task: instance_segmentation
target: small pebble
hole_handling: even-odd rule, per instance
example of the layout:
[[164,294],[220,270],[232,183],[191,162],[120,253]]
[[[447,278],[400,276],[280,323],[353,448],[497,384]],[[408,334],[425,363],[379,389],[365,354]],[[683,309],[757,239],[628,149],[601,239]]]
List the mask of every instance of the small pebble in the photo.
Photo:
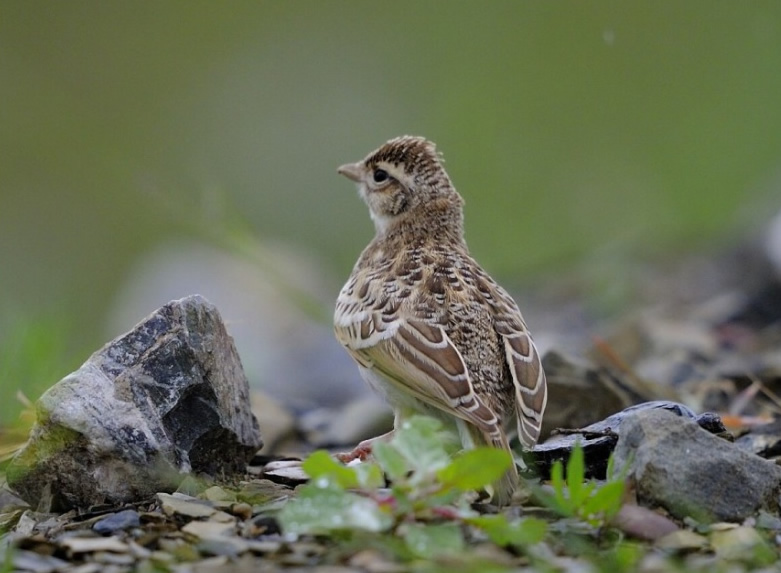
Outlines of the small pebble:
[[253,509],[251,505],[243,502],[235,503],[230,506],[230,513],[238,517],[243,520],[251,519],[253,513]]
[[263,536],[276,535],[281,533],[281,529],[278,522],[274,517],[265,515],[260,515],[247,524],[244,531],[245,537],[252,538]]
[[100,534],[110,534],[118,531],[140,526],[140,516],[138,512],[132,509],[128,509],[110,515],[96,522],[93,526],[93,530]]

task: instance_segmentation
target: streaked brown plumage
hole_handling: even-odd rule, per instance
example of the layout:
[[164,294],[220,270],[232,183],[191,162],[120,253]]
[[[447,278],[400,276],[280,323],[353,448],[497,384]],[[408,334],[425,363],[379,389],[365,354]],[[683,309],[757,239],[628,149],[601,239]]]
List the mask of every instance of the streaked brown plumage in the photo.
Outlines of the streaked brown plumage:
[[[395,413],[395,427],[414,413],[432,414],[457,430],[465,448],[488,444],[510,451],[504,428],[516,425],[521,443],[528,448],[536,443],[547,398],[545,378],[537,352],[516,303],[470,256],[463,234],[463,201],[452,185],[433,143],[419,137],[404,136],[391,140],[359,162],[340,167],[338,172],[355,181],[375,223],[376,235],[362,253],[336,302],[335,334],[358,364],[364,379],[388,401]],[[505,505],[518,483],[516,467],[494,486],[494,501]],[[370,442],[358,446],[368,450]]]

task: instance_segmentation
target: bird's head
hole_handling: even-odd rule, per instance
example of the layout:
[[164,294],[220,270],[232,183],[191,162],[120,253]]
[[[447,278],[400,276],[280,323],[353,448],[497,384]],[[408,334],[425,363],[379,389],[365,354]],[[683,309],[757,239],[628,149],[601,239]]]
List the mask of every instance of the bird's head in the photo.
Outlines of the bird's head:
[[378,233],[384,233],[402,221],[415,222],[417,226],[449,224],[460,233],[463,200],[452,185],[433,142],[421,137],[403,136],[388,141],[361,161],[340,166],[338,172],[357,183],[360,195],[367,204]]

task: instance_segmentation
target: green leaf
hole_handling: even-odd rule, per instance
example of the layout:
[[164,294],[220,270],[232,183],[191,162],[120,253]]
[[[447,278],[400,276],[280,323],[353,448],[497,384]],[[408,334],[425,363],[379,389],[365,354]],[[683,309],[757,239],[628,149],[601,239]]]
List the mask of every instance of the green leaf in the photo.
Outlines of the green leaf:
[[467,450],[457,457],[447,466],[438,471],[437,475],[443,485],[456,488],[465,491],[479,489],[500,479],[511,466],[513,462],[509,453],[495,448],[487,447],[482,447],[471,450]]
[[404,528],[403,536],[408,548],[416,555],[422,558],[428,559],[443,555],[452,556],[463,551],[464,547],[464,540],[460,527],[456,524],[427,525],[421,524],[411,524]]
[[585,483],[581,491],[581,498],[578,505],[579,511],[583,511],[583,508],[593,496],[594,492],[598,489],[596,481],[590,481]]
[[496,544],[500,546],[507,546],[510,542],[510,525],[507,519],[504,515],[484,515],[465,520],[471,525],[480,529]]
[[299,495],[287,503],[279,513],[279,520],[285,532],[303,534],[324,534],[334,531],[355,529],[376,532],[389,530],[393,523],[393,518],[370,499],[335,488],[323,488],[310,484],[300,489]]
[[598,489],[583,505],[581,511],[582,516],[587,519],[591,519],[591,516],[600,516],[604,519],[608,519],[617,513],[621,507],[625,485],[623,481],[610,481]]
[[344,489],[356,488],[360,486],[360,482],[356,473],[353,469],[345,466],[336,460],[327,452],[323,450],[318,450],[310,455],[302,464],[302,469],[312,478],[313,482],[321,486],[326,486],[333,484]]
[[551,468],[551,484],[554,492],[552,498],[546,495],[545,497],[553,509],[557,511],[564,516],[570,516],[574,515],[573,507],[565,492],[566,487],[563,476],[563,465],[561,461],[556,461]]
[[583,502],[587,493],[583,490],[583,486],[585,477],[585,466],[583,449],[578,441],[573,449],[567,464],[566,480],[569,493],[569,498],[573,507],[579,507]]
[[[411,552],[403,538],[394,534],[378,534],[370,532],[356,531],[347,539],[338,539],[339,548],[335,548],[334,554],[343,556],[352,555],[365,551],[382,556],[379,563],[385,563],[385,559],[398,562],[408,562],[417,559],[416,555]],[[345,571],[372,571],[370,564],[364,569],[351,568]],[[312,567],[312,571],[317,571],[318,567]],[[378,573],[382,572],[382,566],[380,565]],[[392,573],[394,569],[389,569],[388,573]],[[298,569],[302,572],[306,570],[302,568]],[[405,568],[398,571],[406,571]],[[435,573],[431,571],[425,573]]]
[[[415,416],[403,422],[402,426],[395,431],[391,444],[405,459],[410,466],[416,473],[425,474],[435,472],[449,464],[450,458],[444,447],[441,432],[441,424],[437,419],[421,416]],[[420,480],[420,474],[415,477]]]
[[385,486],[385,479],[382,469],[375,463],[361,463],[350,467],[354,471],[360,487],[364,489],[376,489]]
[[620,542],[612,552],[606,552],[604,555],[608,558],[603,561],[603,571],[635,571],[639,570],[638,562],[646,555],[646,551],[642,545],[634,543]]
[[465,520],[470,524],[482,530],[493,542],[502,547],[510,545],[523,546],[533,545],[542,541],[547,533],[548,527],[547,522],[534,518],[526,518],[512,524],[508,522],[504,515],[487,515]]
[[402,516],[414,512],[416,500],[411,497],[415,493],[409,485],[410,484],[400,481],[391,484],[390,492],[390,496],[393,500],[394,513],[398,516]]
[[514,531],[512,537],[512,543],[516,545],[531,545],[542,542],[547,534],[548,530],[548,523],[543,520],[535,518],[525,518],[513,526]]
[[372,453],[382,469],[392,481],[401,479],[405,477],[411,469],[404,457],[395,447],[381,441],[378,441],[373,444]]

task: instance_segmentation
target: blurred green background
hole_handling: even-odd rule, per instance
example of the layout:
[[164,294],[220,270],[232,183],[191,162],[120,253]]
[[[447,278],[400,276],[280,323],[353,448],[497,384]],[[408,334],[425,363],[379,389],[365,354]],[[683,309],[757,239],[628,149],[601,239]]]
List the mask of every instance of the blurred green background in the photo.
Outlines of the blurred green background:
[[304,0],[296,2],[102,1],[1,0],[0,5],[0,385],[0,425],[13,409],[17,385],[34,397],[117,332],[106,332],[105,316],[132,265],[158,243],[176,236],[198,237],[225,223],[220,206],[229,205],[262,240],[283,240],[310,252],[338,277],[345,277],[372,232],[370,221],[351,184],[334,173],[337,165],[358,159],[389,138],[405,133],[425,135],[438,143],[457,188],[467,200],[466,226],[472,252],[495,276],[511,281],[574,262],[606,247],[637,254],[665,253],[735,236],[770,215],[781,174],[781,4],[776,0],[741,3],[732,1],[378,2]]

